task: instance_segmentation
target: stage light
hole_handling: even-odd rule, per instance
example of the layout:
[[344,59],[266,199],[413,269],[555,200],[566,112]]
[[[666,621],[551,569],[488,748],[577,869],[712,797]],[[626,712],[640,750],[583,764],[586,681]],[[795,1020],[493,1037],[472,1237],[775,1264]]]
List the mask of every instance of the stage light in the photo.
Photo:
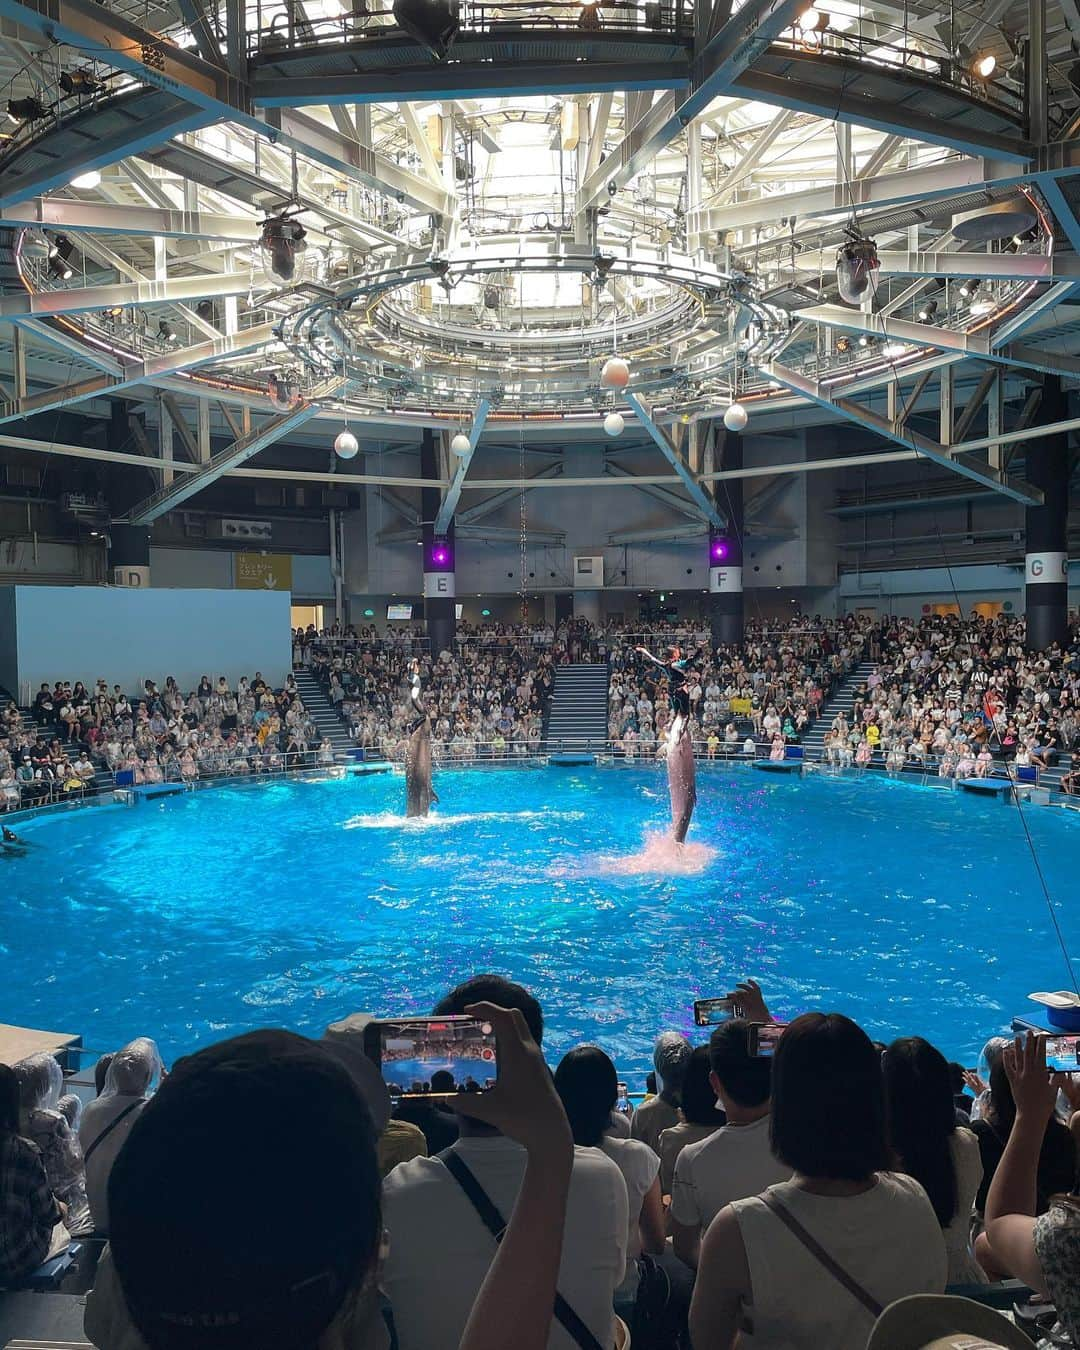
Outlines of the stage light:
[[883,348],[883,355],[890,360],[895,359],[905,354],[907,350],[906,344],[894,341],[885,344]]
[[965,279],[960,284],[958,290],[959,296],[963,299],[970,299],[975,293],[979,286],[979,282],[975,279]]
[[975,55],[970,64],[969,70],[973,77],[982,80],[989,80],[993,75],[997,66],[996,57],[991,53],[980,53]]
[[854,228],[848,227],[849,240],[838,251],[836,259],[836,279],[841,298],[850,305],[859,305],[871,289],[876,290],[876,279],[874,275],[880,265],[876,242],[859,234]]
[[101,175],[98,170],[92,169],[78,175],[73,178],[70,182],[70,187],[80,190],[91,190],[99,186],[101,182]]
[[837,339],[835,346],[837,352],[843,354],[849,352],[852,347],[852,341],[850,337],[842,336]]
[[197,304],[195,313],[198,317],[206,322],[211,322],[214,317],[214,309],[213,302],[208,299],[203,299]]
[[970,304],[970,313],[974,316],[981,316],[991,313],[995,307],[995,300],[991,289],[984,285],[973,293]]
[[917,313],[918,319],[923,322],[928,322],[932,320],[936,314],[938,309],[938,302],[932,299],[925,302],[919,309]]
[[444,537],[434,537],[427,552],[427,565],[425,570],[444,571],[453,571],[454,565],[452,548],[448,540]]
[[859,347],[866,348],[872,345],[875,340],[871,334],[861,334],[857,339]]
[[822,21],[827,17],[811,5],[798,16],[795,26],[802,32],[812,32],[822,26]]
[[159,338],[163,341],[172,344],[176,344],[179,340],[178,336],[175,331],[164,318],[159,321],[157,332]]
[[284,375],[273,373],[268,376],[267,387],[268,396],[273,406],[279,410],[288,411],[295,407],[300,401],[299,394],[294,391],[288,378]]
[[51,246],[48,257],[48,271],[60,280],[69,280],[73,274],[73,269],[70,264],[69,260],[74,250],[74,245],[66,236],[58,235]]
[[711,542],[710,547],[710,560],[712,564],[717,565],[721,564],[727,561],[730,551],[730,546],[726,539],[719,537],[714,537]]
[[306,249],[306,231],[299,221],[280,216],[264,221],[260,243],[261,247],[270,253],[271,271],[283,280],[290,281],[295,275],[295,256]]
[[59,86],[66,95],[90,96],[102,92],[106,86],[91,71],[84,69],[63,72],[59,77]]
[[392,12],[395,22],[407,33],[441,60],[447,56],[450,46],[459,31],[459,5],[457,0],[394,0]]
[[344,460],[350,460],[357,455],[359,448],[358,440],[352,432],[346,429],[339,433],[334,442],[334,450],[338,457]]
[[8,100],[7,109],[9,119],[17,123],[30,123],[48,117],[49,109],[34,96]]
[[740,402],[733,402],[724,410],[723,421],[727,430],[736,433],[742,432],[748,423],[749,415],[747,410]]

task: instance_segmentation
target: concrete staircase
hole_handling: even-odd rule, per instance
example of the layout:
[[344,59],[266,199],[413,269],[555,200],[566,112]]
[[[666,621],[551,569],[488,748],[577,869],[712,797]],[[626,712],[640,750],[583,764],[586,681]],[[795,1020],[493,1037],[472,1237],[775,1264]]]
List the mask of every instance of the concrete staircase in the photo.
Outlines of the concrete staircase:
[[294,667],[293,674],[299,695],[317,729],[320,740],[325,736],[329,739],[338,758],[354,747],[345,723],[338,714],[316,678],[304,667]]
[[546,731],[548,749],[584,750],[591,747],[599,752],[608,739],[608,711],[609,671],[606,663],[562,665],[557,667]]
[[824,702],[821,715],[803,737],[804,754],[807,758],[816,760],[824,758],[824,739],[837,713],[844,712],[850,728],[856,691],[863,686],[877,663],[870,661],[864,661],[857,664],[853,669],[840,683],[829,698]]

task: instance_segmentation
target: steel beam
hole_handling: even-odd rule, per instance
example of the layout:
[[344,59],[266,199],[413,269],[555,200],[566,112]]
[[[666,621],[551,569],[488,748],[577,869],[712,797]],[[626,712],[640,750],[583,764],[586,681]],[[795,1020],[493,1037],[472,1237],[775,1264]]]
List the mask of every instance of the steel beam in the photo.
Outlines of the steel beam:
[[[700,512],[696,505],[663,488],[646,486],[640,489],[643,493],[682,515],[700,522]],[[616,464],[609,457],[606,462],[604,471],[617,478],[634,477],[633,472]]]
[[1070,245],[1076,252],[1080,253],[1080,223],[1074,209],[1070,204],[1057,178],[1050,175],[1039,175],[1033,179],[1053,215]]
[[18,327],[41,343],[64,351],[75,358],[118,378],[123,374],[123,364],[113,356],[98,350],[86,340],[75,336],[68,328],[34,319],[16,320]]
[[[932,278],[936,276],[961,279],[1053,281],[1058,280],[1080,280],[1080,256],[1065,254],[958,252],[915,252],[900,250],[879,250],[880,272],[884,275]],[[808,250],[797,254],[797,268],[818,275],[835,267],[836,249],[828,250]]]
[[971,395],[953,426],[953,441],[962,441],[977,415],[1000,378],[1000,371],[995,367],[990,367],[984,371],[976,388]]
[[126,523],[139,524],[151,523],[216,481],[228,470],[237,468],[264,448],[292,432],[315,416],[319,410],[317,403],[301,403],[298,407],[271,419],[249,435],[214,455],[193,474],[158,490],[133,507],[122,518]]
[[711,495],[702,487],[698,478],[691,470],[680,448],[654,420],[650,411],[639,394],[629,393],[626,399],[634,409],[644,428],[678,476],[703,518],[719,530],[726,526],[726,519],[719,511]]
[[[501,491],[457,514],[455,528],[470,526],[492,514],[503,506],[519,497],[521,489],[520,485]],[[558,462],[550,464],[525,481],[523,489],[527,492],[537,485],[537,479],[554,479],[562,476],[564,467],[561,458]],[[468,487],[476,487],[475,483]]]
[[470,448],[467,454],[459,457],[451,478],[450,484],[440,505],[433,527],[435,534],[441,536],[446,534],[454,517],[468,470],[491,409],[491,402],[486,399],[481,399],[474,415],[473,423],[468,435]]
[[958,458],[959,447],[947,447],[910,429],[864,408],[850,399],[834,396],[823,385],[808,379],[800,373],[776,363],[762,363],[759,368],[768,377],[826,409],[837,412],[848,421],[915,451],[943,467],[992,489],[1026,505],[1037,505],[1042,503],[1042,491],[1017,480],[1009,481],[1003,472],[970,464]]
[[203,60],[211,64],[220,66],[224,65],[217,37],[199,0],[178,0],[178,7],[194,38]]
[[0,297],[0,320],[74,313],[180,302],[231,295],[247,295],[251,286],[250,272],[231,272],[157,281],[128,282],[75,289],[11,294]]
[[611,182],[620,187],[626,184],[716,98],[729,92],[758,55],[784,28],[789,27],[800,7],[800,0],[747,0],[739,11],[728,19],[692,62],[688,89],[671,92],[658,99],[648,113],[624,135],[623,140],[581,185],[577,201],[579,211],[602,201]]
[[69,232],[87,231],[128,235],[142,234],[170,238],[198,237],[208,241],[251,242],[261,237],[261,222],[254,216],[228,215],[205,212],[95,203],[50,197],[32,199],[0,209],[0,220],[3,224],[62,229]]

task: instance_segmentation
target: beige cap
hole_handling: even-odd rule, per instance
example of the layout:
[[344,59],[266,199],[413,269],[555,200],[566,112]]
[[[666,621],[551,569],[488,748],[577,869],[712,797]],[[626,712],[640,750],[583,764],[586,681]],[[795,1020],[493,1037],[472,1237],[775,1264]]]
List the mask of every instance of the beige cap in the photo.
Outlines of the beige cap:
[[865,1350],[1032,1350],[1032,1341],[1011,1320],[993,1309],[969,1299],[946,1295],[915,1295],[899,1299],[884,1310],[874,1327]]

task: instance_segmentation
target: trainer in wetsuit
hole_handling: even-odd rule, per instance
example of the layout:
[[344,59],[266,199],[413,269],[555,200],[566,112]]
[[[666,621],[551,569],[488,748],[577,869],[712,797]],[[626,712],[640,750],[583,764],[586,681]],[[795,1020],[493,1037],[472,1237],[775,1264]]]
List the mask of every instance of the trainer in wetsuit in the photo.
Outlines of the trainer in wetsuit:
[[[668,646],[668,659],[662,660],[654,656],[642,645],[634,649],[667,674],[671,691],[671,700],[675,715],[672,726],[675,736],[681,735],[689,723],[690,709],[688,686],[690,672],[700,660],[705,649],[705,644],[701,644],[693,654],[684,658],[678,645]],[[683,719],[681,725],[676,725],[679,718]]]

